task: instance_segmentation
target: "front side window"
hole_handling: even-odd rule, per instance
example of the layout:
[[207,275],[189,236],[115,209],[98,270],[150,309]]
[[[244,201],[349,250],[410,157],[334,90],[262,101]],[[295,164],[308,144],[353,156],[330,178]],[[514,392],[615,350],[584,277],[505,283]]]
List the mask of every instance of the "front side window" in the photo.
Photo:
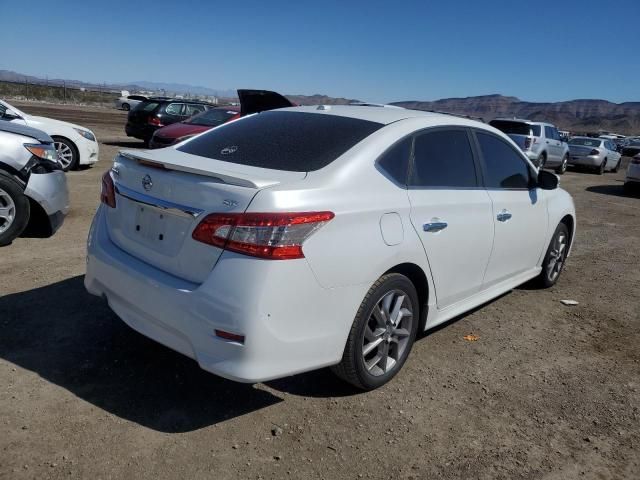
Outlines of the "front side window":
[[415,138],[414,155],[409,184],[415,187],[439,187],[462,188],[472,188],[478,186],[476,171],[472,152],[467,132],[461,129],[455,130],[442,130],[424,133],[419,135]]
[[477,139],[482,153],[486,176],[485,180],[487,188],[510,189],[528,189],[530,184],[530,174],[529,167],[519,153],[510,145],[501,139],[493,135],[481,132],[476,132]]

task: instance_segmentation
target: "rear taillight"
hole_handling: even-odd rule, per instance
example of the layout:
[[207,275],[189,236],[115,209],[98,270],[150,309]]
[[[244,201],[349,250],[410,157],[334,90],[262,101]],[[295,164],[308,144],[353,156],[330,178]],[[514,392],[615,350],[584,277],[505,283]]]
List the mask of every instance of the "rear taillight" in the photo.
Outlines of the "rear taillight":
[[115,187],[111,175],[110,171],[106,171],[102,177],[101,186],[101,192],[100,199],[102,203],[112,208],[116,207],[115,191]]
[[155,116],[149,116],[147,120],[148,124],[151,125],[161,127],[163,126],[160,119]]
[[198,241],[231,251],[266,259],[291,259],[304,258],[302,243],[327,222],[334,218],[334,212],[303,212],[301,213],[274,213],[210,214],[201,221],[193,232],[192,237]]
[[526,137],[524,141],[524,148],[525,150],[530,148],[531,146],[532,139],[530,137]]
[[599,155],[600,151],[596,149],[592,149],[589,154],[590,155]]

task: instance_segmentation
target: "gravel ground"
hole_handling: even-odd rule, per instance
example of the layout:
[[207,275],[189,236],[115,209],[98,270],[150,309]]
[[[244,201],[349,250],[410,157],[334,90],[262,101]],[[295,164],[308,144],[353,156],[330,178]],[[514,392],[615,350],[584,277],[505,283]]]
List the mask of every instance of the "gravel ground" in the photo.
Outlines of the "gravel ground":
[[[638,479],[640,468],[640,200],[622,193],[624,173],[600,175],[568,171],[561,183],[575,198],[579,228],[572,256],[557,286],[546,291],[522,287],[420,338],[403,370],[391,384],[371,393],[358,393],[323,370],[254,386],[232,383],[200,370],[196,363],[133,332],[83,287],[85,238],[98,202],[100,177],[119,148],[143,146],[124,137],[125,113],[107,109],[33,104],[16,105],[29,112],[72,121],[94,129],[101,143],[100,161],[95,167],[69,174],[72,209],[62,229],[51,239],[20,239],[0,251],[0,478],[174,478],[205,479],[257,478],[532,479]],[[575,299],[579,306],[562,306],[560,299]],[[470,332],[480,337],[473,343],[462,338]]]

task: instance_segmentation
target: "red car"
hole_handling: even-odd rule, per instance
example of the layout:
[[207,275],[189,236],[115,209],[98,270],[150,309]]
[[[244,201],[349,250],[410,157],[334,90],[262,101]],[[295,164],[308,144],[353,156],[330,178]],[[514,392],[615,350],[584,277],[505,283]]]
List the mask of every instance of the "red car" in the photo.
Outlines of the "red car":
[[229,106],[215,107],[193,116],[184,121],[166,126],[155,131],[149,143],[149,148],[162,148],[178,143],[200,133],[246,115],[279,108],[296,106],[283,96],[275,92],[263,90],[252,90],[242,89],[237,91],[241,106]]

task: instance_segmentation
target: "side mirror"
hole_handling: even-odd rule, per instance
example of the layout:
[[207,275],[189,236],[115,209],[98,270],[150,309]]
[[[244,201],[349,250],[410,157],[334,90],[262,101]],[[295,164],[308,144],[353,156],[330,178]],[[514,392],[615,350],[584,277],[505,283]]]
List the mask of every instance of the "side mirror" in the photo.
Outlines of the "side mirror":
[[537,182],[538,187],[545,190],[553,190],[559,187],[559,177],[552,173],[548,171],[544,170],[540,170],[538,173]]

